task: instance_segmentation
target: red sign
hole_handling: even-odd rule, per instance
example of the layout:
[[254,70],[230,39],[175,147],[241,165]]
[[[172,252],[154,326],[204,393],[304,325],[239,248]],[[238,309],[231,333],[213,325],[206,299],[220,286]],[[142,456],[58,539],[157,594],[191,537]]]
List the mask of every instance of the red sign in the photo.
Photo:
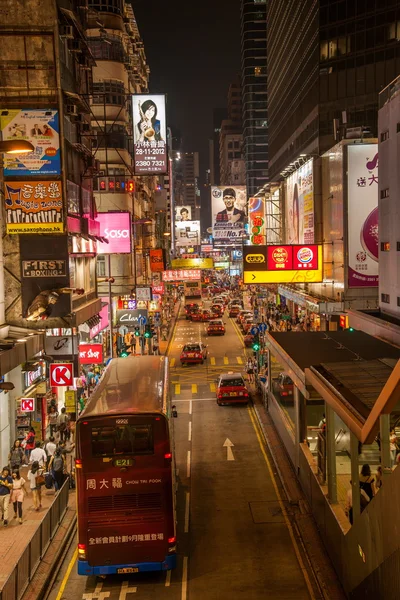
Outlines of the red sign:
[[267,246],[267,267],[269,271],[304,270],[318,270],[318,245],[283,245],[281,246]]
[[267,246],[267,260],[268,270],[293,270],[292,252],[292,248],[289,246]]
[[50,375],[49,373],[50,381],[50,387],[73,386],[73,363],[51,363],[50,366]]
[[81,364],[101,364],[103,361],[103,349],[102,344],[79,344],[79,360]]
[[160,295],[164,294],[164,285],[162,282],[160,285],[156,285],[152,286],[153,300],[154,298],[154,294],[158,294]]
[[161,249],[151,249],[150,252],[150,268],[151,272],[160,272],[164,271],[164,265],[163,250]]
[[178,281],[182,282],[182,280],[201,280],[201,269],[177,269],[175,270],[167,270],[162,273],[162,277],[163,281],[171,282],[172,281]]
[[35,399],[33,398],[22,398],[21,401],[21,412],[33,412],[35,409]]

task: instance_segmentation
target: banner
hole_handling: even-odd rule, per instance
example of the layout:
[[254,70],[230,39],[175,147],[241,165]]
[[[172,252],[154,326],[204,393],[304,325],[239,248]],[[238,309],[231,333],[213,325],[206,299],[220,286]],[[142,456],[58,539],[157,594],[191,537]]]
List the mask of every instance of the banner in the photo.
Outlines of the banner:
[[347,145],[347,178],[348,200],[348,288],[367,287],[378,287],[378,262],[379,246],[378,223],[378,144],[373,144]]
[[175,247],[183,247],[200,244],[200,221],[180,221],[175,223]]
[[192,217],[192,207],[190,206],[176,206],[175,209],[175,222],[187,221],[191,221]]
[[253,197],[249,199],[249,218],[250,240],[252,245],[262,245],[266,244],[265,210],[265,202],[264,198],[258,197]]
[[309,160],[286,179],[286,242],[289,244],[309,244],[314,242],[314,209],[313,186],[313,160]]
[[131,242],[132,238],[131,233],[131,218],[129,212],[120,212],[116,213],[109,212],[105,213],[97,213],[96,220],[100,225],[100,236],[108,240],[108,243],[104,242],[97,242],[97,253],[100,254],[131,253]]
[[134,150],[134,170],[136,175],[168,174],[166,114],[165,105],[165,95],[158,95],[134,94],[132,98]]
[[201,269],[173,269],[171,270],[167,270],[162,273],[162,278],[164,282],[168,282],[188,280],[197,280],[201,279]]
[[188,268],[207,269],[211,269],[214,267],[213,258],[192,258],[182,259],[172,259],[171,264],[172,268]]
[[323,281],[323,268],[322,245],[275,245],[253,246],[243,246],[243,278],[245,284],[274,283],[317,283]]
[[5,182],[4,186],[5,194],[6,232],[10,234],[62,233],[64,231],[63,212],[62,181],[21,181]]
[[247,198],[245,186],[228,186],[218,187],[212,186],[211,191],[213,234],[215,244],[228,241],[241,243],[244,235],[246,234],[245,227],[247,223]]
[[151,272],[162,272],[164,269],[164,265],[163,250],[161,249],[151,249],[150,252],[150,268]]
[[4,176],[9,177],[55,175],[61,175],[59,137],[59,116],[57,110],[49,109],[1,109],[0,124],[3,140],[25,140],[31,142],[34,147],[34,152],[18,155],[5,154],[3,158],[4,162]]

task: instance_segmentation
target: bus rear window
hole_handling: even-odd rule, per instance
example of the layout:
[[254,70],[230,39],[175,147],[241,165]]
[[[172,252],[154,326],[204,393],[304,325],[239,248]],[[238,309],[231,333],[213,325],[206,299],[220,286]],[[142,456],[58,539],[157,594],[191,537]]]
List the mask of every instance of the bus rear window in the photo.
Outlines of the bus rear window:
[[91,438],[92,448],[92,457],[97,457],[127,455],[141,455],[154,453],[153,434],[153,429],[151,424],[135,425],[126,424],[121,426],[115,425],[96,427],[92,427],[92,434]]

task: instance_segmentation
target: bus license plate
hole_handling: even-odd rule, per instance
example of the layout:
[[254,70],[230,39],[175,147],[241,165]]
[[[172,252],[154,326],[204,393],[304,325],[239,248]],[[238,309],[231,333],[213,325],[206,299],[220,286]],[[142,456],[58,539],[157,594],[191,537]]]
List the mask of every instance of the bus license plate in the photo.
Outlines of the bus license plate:
[[132,466],[134,463],[133,459],[114,459],[114,461],[113,463],[115,467],[125,467]]
[[135,573],[139,572],[139,569],[137,568],[119,568],[121,569],[117,569],[117,573],[120,574]]

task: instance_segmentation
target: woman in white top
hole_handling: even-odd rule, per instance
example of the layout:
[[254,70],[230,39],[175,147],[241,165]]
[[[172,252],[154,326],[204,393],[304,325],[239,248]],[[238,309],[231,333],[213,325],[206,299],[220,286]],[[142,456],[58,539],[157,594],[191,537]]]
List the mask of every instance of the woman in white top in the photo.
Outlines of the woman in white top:
[[32,492],[33,496],[33,500],[35,509],[38,512],[41,507],[41,487],[37,481],[38,476],[43,475],[43,469],[40,468],[38,461],[35,461],[32,465],[31,469],[29,471],[27,476],[30,483],[30,488]]
[[13,503],[14,511],[14,518],[17,518],[17,512],[18,510],[19,522],[22,525],[22,505],[24,498],[25,487],[24,489],[25,480],[20,476],[19,470],[14,470],[12,474],[13,483],[13,487],[11,493],[11,502]]

